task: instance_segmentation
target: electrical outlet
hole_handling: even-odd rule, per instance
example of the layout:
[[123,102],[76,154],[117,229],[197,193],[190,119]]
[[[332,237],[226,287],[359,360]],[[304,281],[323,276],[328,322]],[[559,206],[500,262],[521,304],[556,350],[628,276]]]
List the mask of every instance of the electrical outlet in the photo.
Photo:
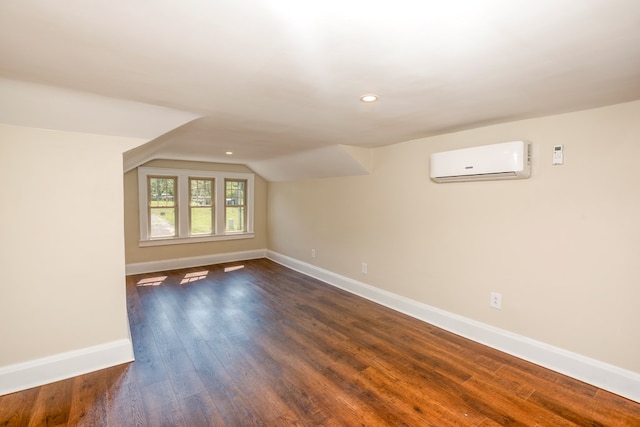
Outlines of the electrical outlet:
[[362,266],[361,270],[363,274],[367,274],[368,270],[368,268],[367,263],[363,262],[362,261]]
[[311,257],[314,258],[316,257],[316,251],[315,249],[311,249]]
[[501,309],[502,303],[502,294],[500,293],[495,292],[491,292],[490,297],[490,306],[496,309]]

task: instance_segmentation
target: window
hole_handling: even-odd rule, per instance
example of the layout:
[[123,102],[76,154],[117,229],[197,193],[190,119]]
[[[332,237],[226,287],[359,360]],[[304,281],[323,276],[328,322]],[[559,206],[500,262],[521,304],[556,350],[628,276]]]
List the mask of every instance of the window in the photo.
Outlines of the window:
[[148,231],[151,238],[164,237],[172,237],[176,235],[176,214],[177,210],[175,200],[177,178],[173,177],[166,177],[148,176],[148,214],[149,218]]
[[190,236],[203,235],[211,235],[214,231],[214,214],[213,195],[212,191],[214,187],[214,179],[189,178],[190,204]]
[[253,198],[254,174],[209,171],[140,167],[138,171],[140,211],[140,246],[149,246],[248,238],[253,238]]
[[242,232],[246,231],[246,180],[239,180],[225,179],[225,216],[226,232]]

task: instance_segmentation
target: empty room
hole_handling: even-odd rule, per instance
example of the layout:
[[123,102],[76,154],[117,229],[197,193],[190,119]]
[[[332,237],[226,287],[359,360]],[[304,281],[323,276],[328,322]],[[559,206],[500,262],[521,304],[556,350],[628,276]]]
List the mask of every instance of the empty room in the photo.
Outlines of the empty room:
[[640,180],[635,173],[640,152],[640,2],[633,0],[580,0],[323,1],[276,0],[151,2],[26,0],[0,3],[0,174],[5,189],[0,217],[0,426],[322,426],[640,426]]

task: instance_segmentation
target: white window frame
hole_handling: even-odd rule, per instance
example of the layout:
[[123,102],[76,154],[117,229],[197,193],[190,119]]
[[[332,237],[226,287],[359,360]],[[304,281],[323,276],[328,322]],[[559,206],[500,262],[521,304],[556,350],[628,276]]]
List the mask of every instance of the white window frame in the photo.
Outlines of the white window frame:
[[[254,174],[248,173],[225,172],[166,168],[138,167],[138,189],[140,236],[139,247],[218,241],[254,238]],[[149,234],[148,197],[148,187],[147,182],[149,176],[177,177],[177,213],[176,236],[152,238]],[[214,209],[215,221],[213,234],[190,236],[189,193],[189,178],[214,178]],[[247,230],[242,232],[227,232],[225,222],[225,179],[237,179],[246,180],[247,184],[246,219]]]

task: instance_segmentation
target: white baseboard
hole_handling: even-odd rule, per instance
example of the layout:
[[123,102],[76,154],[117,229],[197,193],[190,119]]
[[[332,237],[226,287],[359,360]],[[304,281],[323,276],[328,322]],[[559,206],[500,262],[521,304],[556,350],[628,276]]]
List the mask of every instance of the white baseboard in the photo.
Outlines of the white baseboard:
[[640,374],[538,341],[439,309],[366,284],[269,250],[266,254],[268,258],[287,267],[395,310],[485,345],[603,389],[640,403]]
[[132,343],[130,339],[123,339],[116,341],[82,349],[58,354],[26,362],[0,367],[0,396],[65,379],[121,364],[133,361],[134,356]]
[[266,257],[266,249],[253,250],[200,256],[196,257],[180,258],[156,261],[126,264],[126,275],[140,274],[164,271],[183,268],[187,268],[231,262],[262,258]]

